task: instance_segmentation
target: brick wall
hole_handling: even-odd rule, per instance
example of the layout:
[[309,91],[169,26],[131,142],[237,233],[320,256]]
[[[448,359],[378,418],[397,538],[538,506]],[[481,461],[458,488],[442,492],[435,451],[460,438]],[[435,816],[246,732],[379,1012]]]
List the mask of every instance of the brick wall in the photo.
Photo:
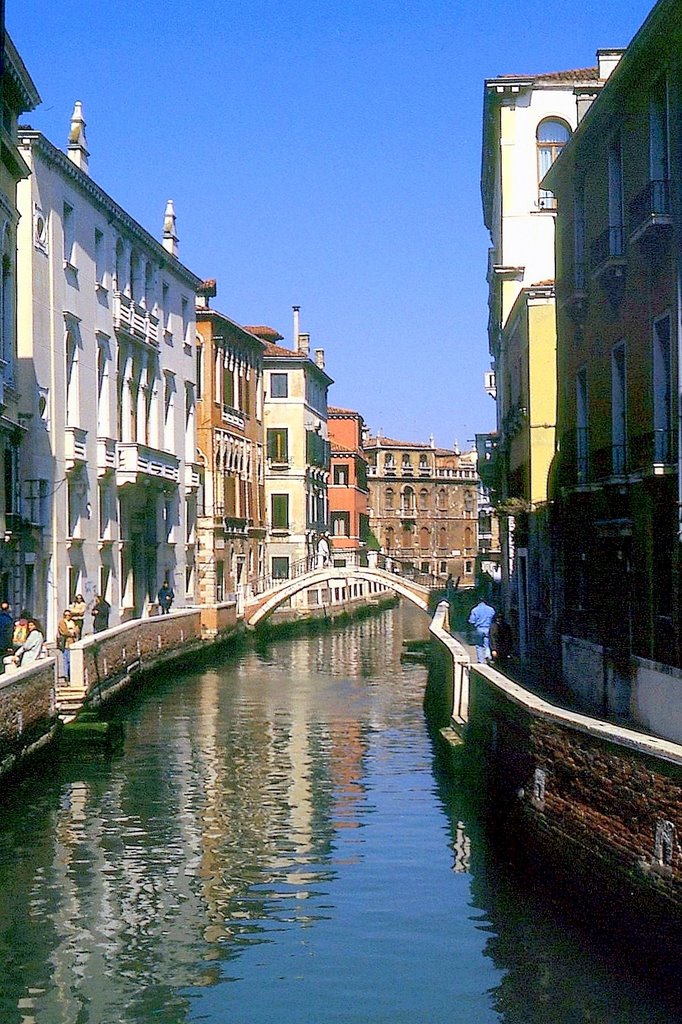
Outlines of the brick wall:
[[0,677],[0,776],[10,769],[28,748],[49,734],[56,721],[54,659],[47,659],[33,666]]
[[525,839],[531,834],[540,848],[550,847],[585,865],[603,869],[612,882],[616,879],[682,917],[682,747],[593,720],[567,712],[563,722],[542,710],[543,701],[535,700],[529,706],[497,684],[506,678],[493,670],[471,666],[470,717],[466,742],[486,756],[493,809],[512,834],[520,826]]
[[153,667],[154,663],[180,648],[190,650],[193,643],[201,644],[201,611],[197,608],[130,622],[99,635],[88,636],[71,648],[71,682],[82,681],[87,692],[105,681],[113,683],[120,677],[145,667]]

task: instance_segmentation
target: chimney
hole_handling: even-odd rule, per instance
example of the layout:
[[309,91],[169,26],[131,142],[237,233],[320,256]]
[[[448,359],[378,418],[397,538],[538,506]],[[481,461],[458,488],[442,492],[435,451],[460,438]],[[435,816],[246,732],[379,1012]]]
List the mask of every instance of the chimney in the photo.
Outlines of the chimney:
[[166,205],[163,228],[163,236],[162,243],[165,250],[175,257],[178,257],[178,240],[176,232],[176,219],[173,200],[169,199]]
[[299,347],[300,314],[300,306],[292,306],[293,316],[293,329],[292,346],[294,351],[298,351]]
[[83,171],[88,174],[88,159],[89,155],[85,133],[86,123],[83,116],[81,101],[76,101],[72,114],[68,142],[67,154],[71,161]]
[[432,449],[435,449],[435,438],[432,432],[429,436],[429,444]]
[[315,363],[320,369],[324,369],[325,363],[325,358],[324,349],[315,349]]
[[217,285],[215,279],[207,279],[201,283],[197,290],[197,297],[196,302],[197,308],[210,309],[210,299],[215,297],[217,293]]
[[310,344],[310,333],[298,333],[298,351],[305,356],[309,356]]
[[[577,118],[577,122],[580,123],[592,104],[598,94],[600,87],[575,87],[574,94],[576,98]],[[488,391],[489,395],[492,392]]]
[[610,49],[601,49],[597,50],[597,57],[599,72],[599,78],[603,81],[608,79],[615,69],[625,51],[624,48],[612,48]]

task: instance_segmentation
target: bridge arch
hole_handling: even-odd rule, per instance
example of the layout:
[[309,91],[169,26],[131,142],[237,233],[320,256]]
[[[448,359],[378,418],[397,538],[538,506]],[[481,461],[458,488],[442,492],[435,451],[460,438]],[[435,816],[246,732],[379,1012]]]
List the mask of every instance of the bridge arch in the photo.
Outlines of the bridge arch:
[[253,597],[246,602],[244,612],[244,620],[247,626],[252,629],[262,622],[287,599],[302,591],[314,586],[333,581],[351,582],[361,580],[378,583],[410,601],[422,610],[428,613],[430,589],[422,585],[383,569],[358,566],[317,568],[295,578],[283,581],[280,585]]

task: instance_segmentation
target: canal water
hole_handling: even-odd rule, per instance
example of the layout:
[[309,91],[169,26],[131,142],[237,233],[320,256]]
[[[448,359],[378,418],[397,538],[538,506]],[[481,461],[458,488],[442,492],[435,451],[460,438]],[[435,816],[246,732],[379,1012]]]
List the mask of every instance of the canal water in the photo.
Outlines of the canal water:
[[125,724],[125,748],[113,758],[59,761],[4,794],[0,809],[0,1020],[4,1024],[430,1024],[635,1024],[680,1020],[679,1008],[614,942],[594,937],[517,875],[486,843],[471,794],[446,771],[423,711],[426,668],[400,660],[403,638],[427,637],[426,616],[402,606],[339,630],[268,642],[194,672],[168,675],[116,711]]

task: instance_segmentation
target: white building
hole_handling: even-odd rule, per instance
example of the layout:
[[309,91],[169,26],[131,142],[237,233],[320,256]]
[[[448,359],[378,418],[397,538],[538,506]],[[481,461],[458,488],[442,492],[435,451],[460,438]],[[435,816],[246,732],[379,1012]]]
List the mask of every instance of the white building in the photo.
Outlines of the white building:
[[34,130],[20,130],[19,149],[32,174],[19,188],[19,380],[22,411],[30,438],[22,447],[22,517],[34,537],[37,582],[34,611],[46,620],[49,637],[53,635],[57,616],[76,592],[90,603],[99,592],[112,604],[111,624],[149,613],[164,577],[174,586],[176,607],[194,601],[194,549],[198,472],[195,441],[195,295],[200,280],[178,261],[173,205],[167,204],[161,245],[90,178],[82,110],[75,104],[67,155]]

